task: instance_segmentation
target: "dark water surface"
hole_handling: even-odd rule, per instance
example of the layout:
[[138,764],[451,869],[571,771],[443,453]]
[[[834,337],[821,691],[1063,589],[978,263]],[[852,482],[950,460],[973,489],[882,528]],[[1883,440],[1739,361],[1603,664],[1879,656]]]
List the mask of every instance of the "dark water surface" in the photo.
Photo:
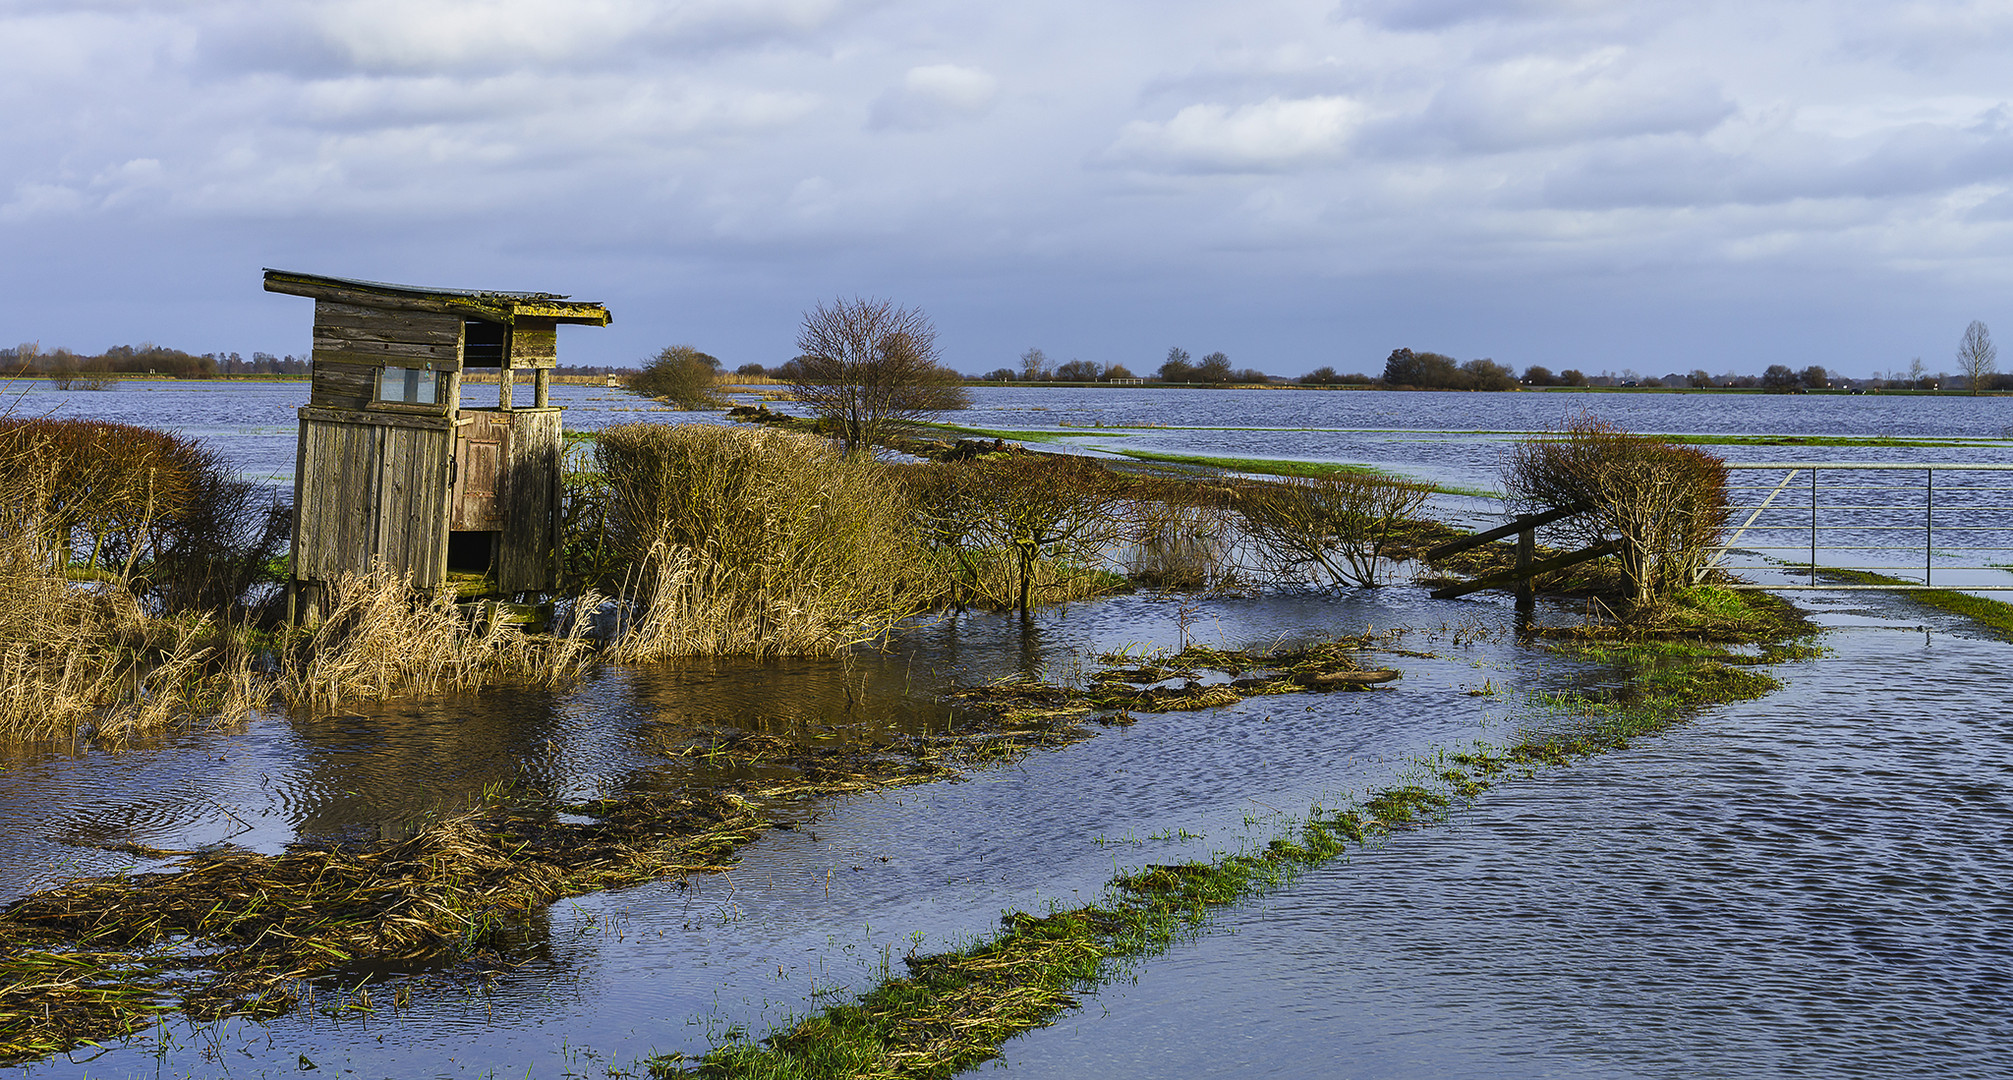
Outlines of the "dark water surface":
[[[281,847],[289,842],[397,833],[417,814],[465,803],[499,780],[569,796],[706,779],[704,765],[661,752],[718,726],[868,740],[941,723],[943,689],[1023,669],[1069,674],[1097,650],[1173,646],[1181,635],[1232,645],[1404,626],[1403,680],[1376,693],[1254,699],[1223,710],[1156,716],[970,779],[776,808],[799,823],[752,844],[733,873],[561,901],[535,930],[522,967],[488,980],[428,984],[405,1010],[355,1014],[301,1013],[267,1025],[167,1026],[147,1040],[16,1070],[33,1077],[260,1076],[402,1076],[602,1076],[653,1053],[697,1051],[729,1029],[755,1030],[875,979],[909,950],[938,951],[994,927],[1002,910],[1092,899],[1116,871],[1214,854],[1269,837],[1287,818],[1393,782],[1430,751],[1513,737],[1535,694],[1569,685],[1580,673],[1517,642],[1514,613],[1498,598],[1440,601],[1403,586],[1333,598],[1113,599],[1046,614],[1033,626],[985,615],[920,627],[886,655],[785,663],[703,662],[607,670],[570,693],[499,693],[394,703],[315,717],[263,716],[241,732],[191,732],[117,754],[62,746],[0,756],[0,900],[74,874],[150,868],[106,845]],[[2013,908],[2013,716],[2004,682],[2013,648],[1885,598],[1810,596],[1835,626],[1832,655],[1781,669],[1789,688],[1600,759],[1498,788],[1446,825],[1404,834],[1226,915],[1219,930],[1141,965],[1059,1024],[1009,1045],[1006,1075],[1561,1076],[2013,1075]],[[1038,410],[1139,408],[1165,424],[1191,408],[1207,423],[1487,431],[1546,426],[1553,405],[1654,409],[1670,423],[1620,421],[1643,430],[1825,430],[1955,436],[1996,434],[2004,399],[1740,398],[1744,429],[1688,396],[986,391],[971,422],[1029,428]],[[28,398],[201,434],[241,462],[292,465],[292,413],[305,389],[122,389]],[[1487,479],[1494,437],[1419,434],[1416,441],[1324,432],[1385,465],[1414,445],[1451,475]],[[569,425],[672,418],[596,388],[566,388]],[[1182,452],[1231,453],[1225,432],[1188,432]]]

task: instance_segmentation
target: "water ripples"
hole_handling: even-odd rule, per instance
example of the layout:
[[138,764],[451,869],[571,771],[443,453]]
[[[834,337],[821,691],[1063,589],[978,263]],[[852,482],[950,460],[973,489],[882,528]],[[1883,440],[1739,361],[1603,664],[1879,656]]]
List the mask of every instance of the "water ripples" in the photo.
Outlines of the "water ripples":
[[[1396,836],[1386,848],[1316,872],[1260,905],[1228,916],[1221,931],[1148,966],[1138,988],[1115,988],[1081,1018],[1019,1040],[1006,1057],[1015,1075],[1498,1076],[2004,1076],[2013,1071],[2013,910],[2004,884],[2013,876],[2013,798],[2006,783],[2013,743],[1990,673],[2006,662],[2005,644],[1879,632],[1842,632],[1831,657],[1790,667],[1788,689],[1611,756],[1495,790],[1447,826]],[[1245,1050],[1225,1069],[1224,1041]],[[1909,677],[1934,662],[1935,680]]]

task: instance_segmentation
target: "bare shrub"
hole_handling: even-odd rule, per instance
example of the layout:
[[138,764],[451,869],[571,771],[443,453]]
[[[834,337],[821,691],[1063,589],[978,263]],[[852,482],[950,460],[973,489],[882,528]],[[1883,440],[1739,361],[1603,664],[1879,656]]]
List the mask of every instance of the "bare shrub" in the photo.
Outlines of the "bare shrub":
[[1237,535],[1234,491],[1220,486],[1185,482],[1136,484],[1128,494],[1124,511],[1129,526],[1128,545],[1120,561],[1129,579],[1140,584],[1169,590],[1203,590],[1227,586],[1237,574],[1234,558]]
[[942,462],[898,467],[894,473],[903,486],[915,534],[931,557],[927,564],[931,572],[927,587],[933,605],[953,608],[1009,606],[1013,593],[1011,568],[1002,551],[987,550],[980,529],[986,491],[979,472],[966,462]]
[[908,525],[907,502],[885,466],[864,456],[846,457],[815,437],[777,430],[638,424],[605,428],[596,440],[596,460],[612,491],[611,536],[640,574],[628,599],[640,608],[635,626],[616,653],[627,660],[696,652],[827,653],[881,636],[925,602],[925,558]]
[[1645,603],[1697,583],[1727,524],[1726,468],[1719,459],[1696,449],[1628,433],[1591,418],[1584,418],[1562,431],[1516,444],[1502,469],[1509,510],[1520,515],[1581,506],[1587,510],[1554,527],[1588,545],[1617,540],[1623,579],[1637,603]]
[[[381,569],[366,574],[341,576],[327,587],[325,618],[289,652],[277,683],[288,701],[311,707],[330,707],[341,701],[381,699],[404,694],[474,689],[500,682],[554,684],[576,677],[592,660],[586,619],[574,619],[573,632],[562,638],[529,639],[497,619],[478,631],[454,604],[453,594],[443,591],[428,597],[416,595],[408,578]],[[593,595],[576,602],[588,611],[600,602]]]
[[890,300],[857,298],[819,305],[805,315],[797,343],[801,355],[792,363],[791,392],[813,413],[835,427],[848,454],[879,443],[890,424],[936,412],[966,408],[970,400],[959,375],[943,367],[933,324],[921,310],[896,307]]
[[149,547],[155,522],[181,508],[187,499],[193,460],[202,453],[193,442],[146,428],[96,421],[0,420],[0,475],[18,482],[22,495],[33,500],[31,519],[49,545],[52,556],[67,560],[74,554],[88,569],[97,570],[108,546],[128,554],[129,562]]
[[93,421],[0,421],[0,477],[15,481],[29,515],[21,521],[39,532],[53,561],[79,563],[84,574],[114,576],[160,612],[207,612],[227,618],[240,613],[248,591],[271,578],[270,564],[283,548],[290,525],[284,505],[229,472],[218,453],[178,435],[128,425]]
[[627,380],[628,389],[648,396],[667,400],[681,408],[690,410],[726,407],[727,399],[719,390],[720,360],[689,345],[675,345],[664,348],[636,375]]
[[970,538],[980,549],[1007,552],[1012,570],[1012,605],[1027,614],[1048,594],[1101,574],[1108,554],[1125,536],[1124,487],[1106,468],[1086,459],[1048,455],[1012,454],[980,459],[970,463],[972,488]]
[[1340,472],[1317,477],[1248,483],[1239,490],[1237,504],[1247,538],[1266,570],[1275,575],[1328,584],[1373,587],[1382,584],[1388,564],[1387,553],[1399,540],[1404,526],[1419,512],[1431,490],[1425,485],[1351,472]]

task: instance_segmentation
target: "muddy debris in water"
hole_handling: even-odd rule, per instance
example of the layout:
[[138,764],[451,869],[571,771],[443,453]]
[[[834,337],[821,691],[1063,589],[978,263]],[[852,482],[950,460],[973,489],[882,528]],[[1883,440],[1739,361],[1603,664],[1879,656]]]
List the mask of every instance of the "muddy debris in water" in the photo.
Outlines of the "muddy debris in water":
[[968,709],[1010,721],[1049,722],[1101,713],[1130,719],[1131,714],[1200,710],[1232,704],[1251,697],[1338,690],[1360,691],[1401,677],[1395,669],[1366,667],[1358,658],[1367,651],[1387,650],[1400,631],[1387,631],[1333,639],[1297,648],[1230,650],[1194,645],[1177,653],[1139,658],[1116,653],[1103,656],[1106,666],[1084,677],[1082,686],[1053,683],[1025,676],[958,691],[951,698]]

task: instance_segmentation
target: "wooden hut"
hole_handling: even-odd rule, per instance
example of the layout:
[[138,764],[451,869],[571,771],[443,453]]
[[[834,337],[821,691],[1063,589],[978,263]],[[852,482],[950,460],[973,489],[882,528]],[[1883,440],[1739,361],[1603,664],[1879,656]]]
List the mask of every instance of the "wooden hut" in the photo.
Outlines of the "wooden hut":
[[[611,314],[602,306],[553,294],[424,288],[265,270],[265,290],[315,299],[310,403],[299,411],[289,608],[299,596],[314,609],[322,586],[344,572],[363,572],[378,566],[411,576],[416,587],[440,588],[452,574],[481,575],[489,594],[545,592],[556,586],[562,437],[561,410],[549,404],[549,375],[556,362],[556,327],[562,323],[608,325]],[[464,372],[493,369],[498,393],[495,405],[471,406],[464,399]],[[532,405],[523,408],[514,401],[514,373],[527,368],[533,370]]]

